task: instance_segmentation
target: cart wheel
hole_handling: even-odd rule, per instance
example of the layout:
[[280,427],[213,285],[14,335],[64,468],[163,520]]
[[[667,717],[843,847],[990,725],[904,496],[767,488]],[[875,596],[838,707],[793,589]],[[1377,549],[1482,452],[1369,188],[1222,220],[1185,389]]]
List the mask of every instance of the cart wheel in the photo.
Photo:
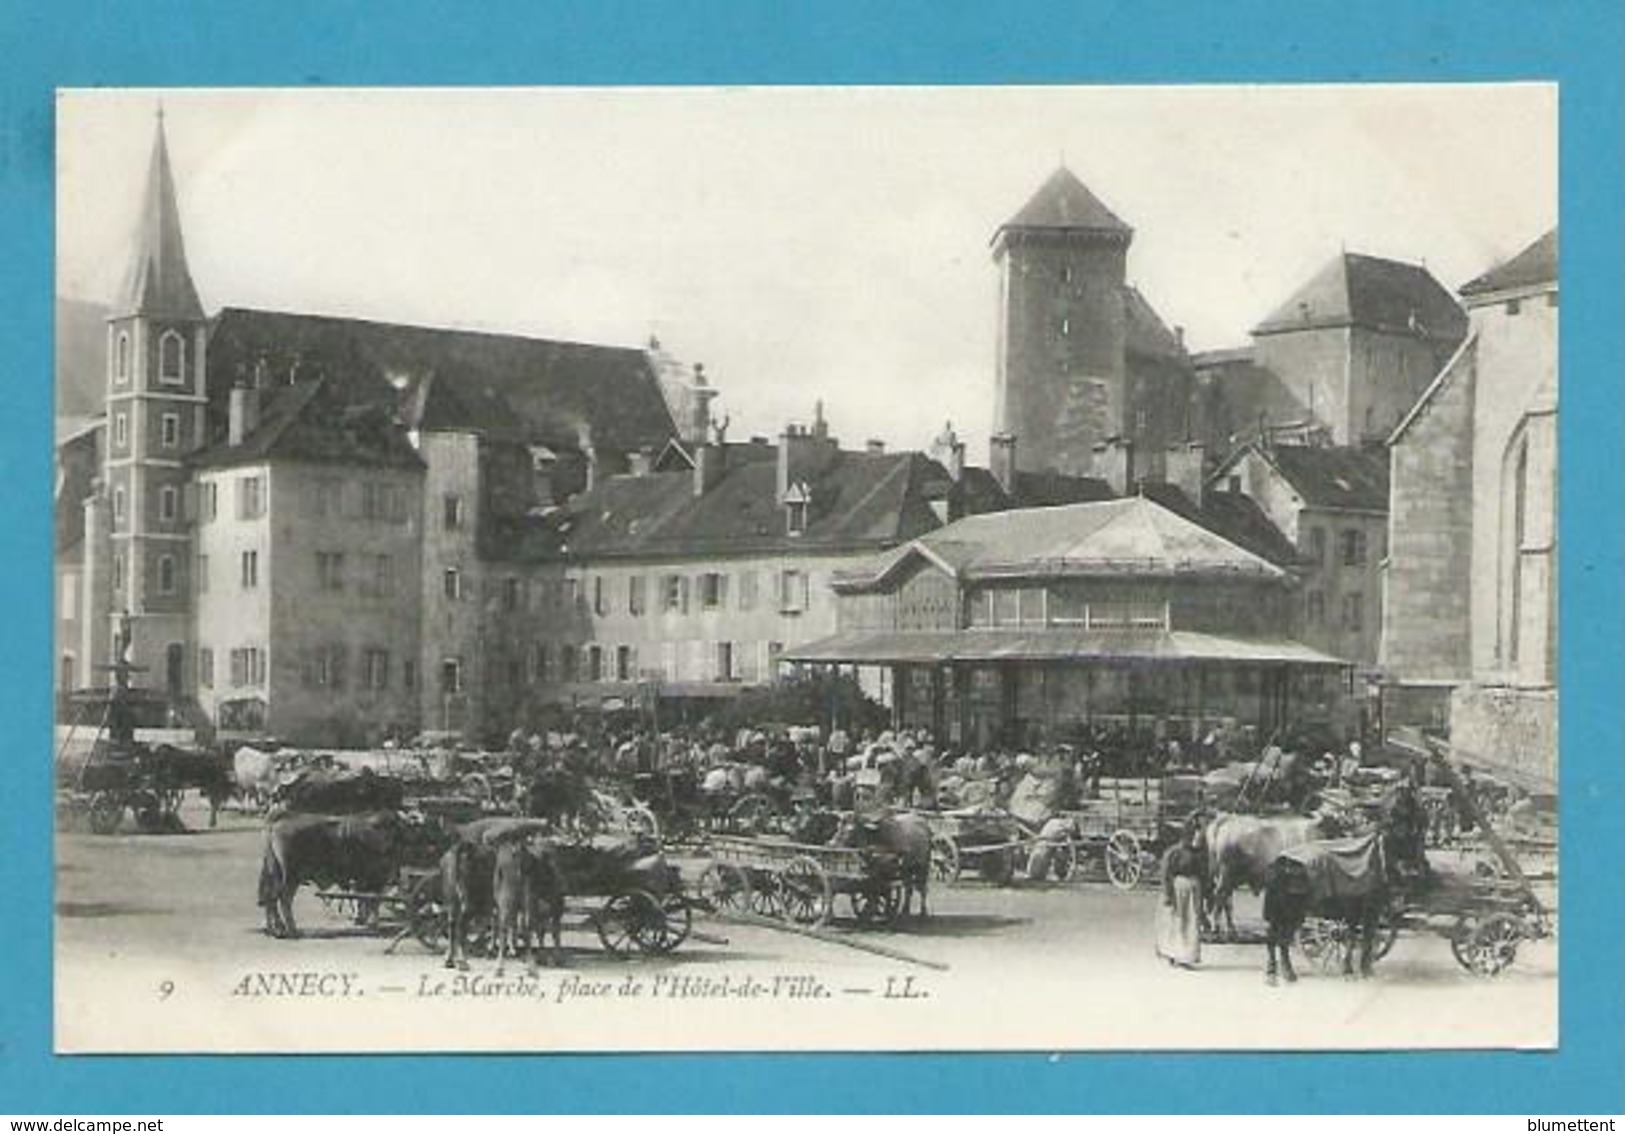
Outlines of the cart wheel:
[[1461,966],[1472,974],[1486,978],[1497,976],[1514,963],[1518,946],[1524,935],[1519,920],[1509,914],[1494,913],[1478,922],[1466,915],[1459,920],[1451,937],[1452,952]]
[[979,875],[985,880],[997,886],[1008,886],[1014,877],[1016,867],[1014,849],[1006,847],[1002,849],[981,854],[977,858],[977,867]]
[[92,831],[99,835],[110,835],[116,832],[122,820],[125,805],[121,798],[110,792],[99,792],[90,800],[89,820]]
[[1125,890],[1135,889],[1144,874],[1141,845],[1137,836],[1128,831],[1118,831],[1112,834],[1105,849],[1105,863],[1108,876],[1113,886]]
[[634,926],[633,937],[640,951],[649,955],[665,955],[677,949],[689,936],[692,926],[692,911],[686,899],[680,894],[673,893],[657,899],[647,895],[653,903],[653,910],[645,910],[645,917]]
[[740,869],[729,864],[714,862],[701,873],[697,883],[699,896],[713,910],[720,913],[736,913],[748,909],[749,880]]
[[957,845],[952,838],[941,834],[932,836],[931,849],[931,876],[934,881],[952,883],[958,880],[961,870],[961,862]]
[[738,799],[729,809],[727,814],[729,828],[739,834],[752,835],[759,832],[772,813],[771,802],[765,797],[758,794],[749,794]]
[[624,822],[630,834],[651,839],[658,843],[661,839],[661,831],[658,818],[650,808],[641,804],[634,804],[624,810]]
[[746,870],[747,883],[746,894],[746,907],[749,912],[763,918],[778,919],[783,912],[779,881],[774,873],[763,870]]
[[902,884],[897,882],[850,891],[849,900],[855,917],[862,924],[869,926],[894,923],[900,911]]
[[414,938],[432,953],[440,953],[446,944],[445,912],[438,891],[439,878],[432,876],[421,879],[411,887],[407,896],[407,917]]
[[1334,973],[1341,970],[1345,951],[1348,945],[1348,932],[1342,923],[1330,919],[1308,918],[1302,925],[1297,936],[1297,944],[1308,962],[1323,973]]
[[796,924],[815,928],[827,923],[832,911],[833,892],[829,878],[820,865],[810,857],[800,856],[790,862],[777,877],[779,898],[783,917]]
[[620,957],[629,956],[635,949],[645,950],[644,941],[649,940],[655,931],[650,928],[651,923],[664,920],[656,900],[647,891],[636,890],[619,893],[609,898],[595,919],[596,927],[601,942],[610,954]]

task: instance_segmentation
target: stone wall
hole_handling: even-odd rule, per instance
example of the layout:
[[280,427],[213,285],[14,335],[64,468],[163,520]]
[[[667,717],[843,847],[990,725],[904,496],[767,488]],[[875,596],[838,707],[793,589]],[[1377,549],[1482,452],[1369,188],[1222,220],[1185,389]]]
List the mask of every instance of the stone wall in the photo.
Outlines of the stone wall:
[[1464,679],[1470,671],[1470,582],[1472,575],[1473,474],[1474,413],[1477,360],[1476,339],[1467,344],[1448,367],[1432,396],[1390,449],[1391,470],[1389,556],[1384,585],[1381,666],[1400,681],[1447,681]]
[[1555,788],[1558,772],[1558,699],[1555,690],[1532,690],[1468,684],[1453,691],[1451,707],[1451,745],[1463,757],[1475,758],[1489,766],[1514,772],[1520,778],[1547,782]]

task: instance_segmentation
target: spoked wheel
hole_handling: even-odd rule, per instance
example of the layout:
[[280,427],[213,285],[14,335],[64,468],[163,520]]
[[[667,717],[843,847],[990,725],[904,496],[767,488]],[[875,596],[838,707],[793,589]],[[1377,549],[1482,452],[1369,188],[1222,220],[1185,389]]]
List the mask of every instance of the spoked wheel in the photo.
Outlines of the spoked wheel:
[[1470,973],[1483,977],[1496,977],[1514,963],[1518,946],[1525,935],[1518,919],[1508,914],[1495,913],[1479,921],[1465,915],[1459,920],[1451,937],[1451,949],[1458,963]]
[[1349,935],[1343,923],[1331,919],[1309,918],[1302,925],[1297,936],[1297,944],[1308,962],[1322,972],[1333,973],[1341,970],[1346,950],[1349,944]]
[[783,910],[779,881],[776,875],[769,872],[752,870],[747,872],[748,882],[746,893],[746,907],[749,912],[763,918],[776,919],[781,917]]
[[1137,836],[1128,831],[1117,831],[1111,835],[1105,849],[1105,863],[1107,874],[1113,886],[1125,890],[1134,889],[1140,882],[1144,872],[1141,843]]
[[833,890],[828,876],[817,862],[810,857],[802,856],[793,860],[778,876],[778,891],[783,917],[796,924],[815,928],[826,923],[831,915],[833,903]]
[[901,911],[902,882],[893,882],[889,884],[873,886],[850,892],[849,899],[855,918],[862,924],[871,926],[893,924]]
[[692,911],[686,899],[680,894],[672,893],[659,898],[648,895],[654,903],[654,911],[644,910],[644,916],[634,924],[633,938],[640,951],[649,955],[662,955],[672,952],[687,939],[692,927]]
[[946,883],[956,882],[960,876],[961,866],[960,855],[957,845],[952,838],[941,834],[932,836],[931,849],[931,876],[934,881]]
[[766,797],[759,794],[748,794],[736,801],[727,812],[729,828],[741,834],[751,835],[759,832],[772,814],[772,805]]
[[703,871],[698,880],[699,897],[718,913],[737,913],[745,911],[749,908],[750,881],[743,871],[727,863],[714,862]]
[[650,839],[658,843],[662,837],[658,818],[648,806],[641,804],[633,804],[625,809],[623,813],[624,822],[630,834]]
[[646,891],[634,890],[614,895],[604,905],[595,919],[596,927],[601,943],[610,954],[619,957],[629,956],[634,950],[648,952],[647,942],[657,940],[664,931],[661,925],[665,919],[657,900]]
[[100,835],[110,835],[116,832],[121,823],[124,811],[124,801],[112,792],[99,792],[92,797],[89,809],[89,820],[92,831]]
[[439,953],[446,945],[446,926],[445,910],[440,900],[438,878],[431,876],[419,880],[409,888],[406,900],[406,914],[412,934],[416,940],[432,953]]

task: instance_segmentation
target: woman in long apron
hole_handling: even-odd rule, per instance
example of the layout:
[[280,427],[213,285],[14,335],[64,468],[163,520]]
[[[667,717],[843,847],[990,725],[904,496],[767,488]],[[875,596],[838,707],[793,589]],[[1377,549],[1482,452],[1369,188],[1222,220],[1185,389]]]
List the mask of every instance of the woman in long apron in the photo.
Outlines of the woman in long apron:
[[1187,828],[1182,839],[1167,851],[1163,860],[1163,895],[1157,918],[1156,952],[1172,965],[1192,969],[1200,962],[1200,932],[1202,896],[1205,874],[1205,859],[1200,824],[1192,823]]

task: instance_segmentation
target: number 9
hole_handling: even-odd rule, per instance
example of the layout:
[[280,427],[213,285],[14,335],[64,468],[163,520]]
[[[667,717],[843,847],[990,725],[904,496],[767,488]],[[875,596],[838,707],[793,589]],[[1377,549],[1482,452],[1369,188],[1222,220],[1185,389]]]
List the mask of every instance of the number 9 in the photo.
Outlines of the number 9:
[[158,987],[160,995],[160,1000],[166,1000],[173,994],[175,987],[173,980],[163,980]]

